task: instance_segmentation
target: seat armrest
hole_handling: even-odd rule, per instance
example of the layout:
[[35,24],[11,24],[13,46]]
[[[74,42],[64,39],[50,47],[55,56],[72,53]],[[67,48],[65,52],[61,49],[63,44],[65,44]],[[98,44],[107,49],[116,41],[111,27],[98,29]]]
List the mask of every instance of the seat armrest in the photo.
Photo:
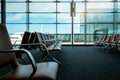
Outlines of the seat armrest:
[[49,52],[45,44],[43,43],[33,43],[29,44],[15,44],[11,46],[38,46],[42,45],[45,49],[48,55],[49,53]]
[[0,50],[0,53],[8,53],[15,52],[15,54],[20,53],[21,53],[21,52],[26,54],[30,61],[33,69],[33,71],[31,75],[32,75],[36,72],[37,68],[37,66],[33,57],[29,51],[25,49],[11,49],[9,50]]

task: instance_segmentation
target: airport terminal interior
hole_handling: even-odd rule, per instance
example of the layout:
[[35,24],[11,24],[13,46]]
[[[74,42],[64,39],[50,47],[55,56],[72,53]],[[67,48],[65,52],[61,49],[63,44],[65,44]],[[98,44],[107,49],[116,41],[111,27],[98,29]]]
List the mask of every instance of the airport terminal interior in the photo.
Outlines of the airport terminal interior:
[[120,0],[0,0],[0,80],[120,80],[120,22]]

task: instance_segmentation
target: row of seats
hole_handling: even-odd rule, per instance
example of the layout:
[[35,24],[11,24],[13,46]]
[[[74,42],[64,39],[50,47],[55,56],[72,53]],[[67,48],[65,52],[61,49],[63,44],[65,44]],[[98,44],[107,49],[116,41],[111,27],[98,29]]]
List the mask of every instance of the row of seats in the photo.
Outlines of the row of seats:
[[[24,32],[23,38],[22,39],[21,44],[26,44],[39,43],[43,43],[49,51],[57,50],[60,51],[61,50],[62,40],[54,39],[54,36],[49,34],[46,34],[38,32],[33,33],[29,32]],[[20,49],[21,48],[30,49],[35,48],[32,46],[24,45],[20,45]],[[13,44],[13,46],[17,46],[18,45],[19,47],[18,43],[17,45],[15,44]],[[14,42],[16,43],[18,41]]]
[[37,32],[34,33],[36,34],[38,43],[40,42],[41,43],[45,44],[47,48],[49,51],[54,50],[62,51],[61,50],[62,40],[54,39],[54,36],[53,36],[49,34],[45,34]]
[[100,37],[98,41],[96,41],[95,46],[98,46],[98,44],[101,48],[103,45],[104,49],[103,50],[108,52],[106,53],[113,51],[119,51],[120,43],[120,34],[113,34],[111,35],[104,35]]
[[[54,36],[49,34],[46,34],[38,32],[33,33],[31,32],[24,32],[23,38],[22,39],[21,44],[15,44],[12,45],[16,47],[17,45],[17,49],[19,46],[19,49],[23,49],[32,50],[38,48],[39,48],[42,53],[43,53],[44,57],[42,60],[43,61],[47,58],[50,51],[55,51],[53,50],[61,51],[62,40],[54,39]],[[21,58],[23,61],[24,59],[22,56],[22,54],[17,54],[17,56],[16,54],[17,58]],[[49,57],[51,58],[55,61],[59,63],[60,63],[58,60],[51,56]],[[18,41],[14,42],[16,43]]]
[[[21,48],[16,48],[18,49],[14,48],[13,50],[13,45],[11,44],[8,32],[5,25],[1,24],[0,25],[0,69],[4,68],[5,67],[10,65],[12,66],[12,70],[2,76],[0,76],[0,80],[56,80],[57,78],[58,71],[59,67],[59,64],[57,62],[53,62],[52,60],[52,62],[48,61],[49,62],[44,62],[36,63],[33,56],[31,54],[29,50],[28,52],[28,50],[24,48],[24,50],[21,46]],[[26,54],[28,58],[29,59],[31,64],[23,65],[18,62],[17,61],[16,56],[15,58],[15,54],[20,54],[18,53],[25,54]],[[39,47],[41,43],[32,43],[31,46],[33,46],[38,45]],[[23,44],[22,46],[26,45],[30,46],[29,44]],[[28,37],[25,37],[26,40],[28,40]],[[27,46],[26,48],[28,48]]]

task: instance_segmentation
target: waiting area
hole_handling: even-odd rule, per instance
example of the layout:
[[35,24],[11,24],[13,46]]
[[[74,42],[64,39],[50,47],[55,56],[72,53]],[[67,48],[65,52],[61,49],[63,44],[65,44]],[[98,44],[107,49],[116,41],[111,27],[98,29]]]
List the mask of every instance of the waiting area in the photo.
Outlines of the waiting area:
[[120,80],[120,0],[0,0],[0,80]]

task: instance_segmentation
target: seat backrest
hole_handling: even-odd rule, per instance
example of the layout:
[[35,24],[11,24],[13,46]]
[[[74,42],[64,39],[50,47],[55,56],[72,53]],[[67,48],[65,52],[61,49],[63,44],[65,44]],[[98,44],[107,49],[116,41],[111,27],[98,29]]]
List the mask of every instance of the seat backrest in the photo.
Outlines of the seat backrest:
[[[28,44],[29,42],[29,38],[31,34],[30,32],[25,31],[22,39],[21,44]],[[22,46],[24,45],[20,46],[20,50],[21,48],[28,49],[28,46]]]
[[30,35],[28,43],[31,44],[29,43],[34,43],[35,35],[35,33],[31,33],[31,35]]
[[119,43],[120,41],[120,34],[116,34],[116,37],[114,41],[116,42],[114,43]]
[[34,32],[34,38],[33,43],[39,43],[38,39],[37,34],[38,33]]
[[[8,50],[12,48],[11,42],[9,37],[8,32],[5,25],[1,24],[0,25],[0,50]],[[7,65],[12,64],[13,67],[17,65],[16,60],[15,54],[13,53],[0,53],[0,68],[1,68]]]
[[46,40],[45,35],[44,33],[40,33],[42,40],[45,41]]
[[35,33],[35,37],[34,38],[33,43],[39,43],[39,37],[38,32],[33,32]]
[[40,33],[41,37],[42,40],[45,45],[47,45],[47,43],[46,40],[45,42],[46,38],[44,33]]
[[106,40],[107,36],[108,35],[103,35],[103,37],[101,41],[104,42]]
[[105,42],[109,43],[111,38],[112,37],[108,35],[106,38]]
[[[35,33],[31,33],[31,35],[30,35],[28,44],[32,44],[36,42],[37,42],[36,39],[36,34]],[[35,45],[31,45],[30,47],[29,45],[29,49],[35,49],[37,47]]]
[[41,33],[37,32],[36,33],[38,40],[39,43],[43,43],[43,39],[42,38]]
[[113,34],[112,33],[110,41],[112,44],[115,40],[116,36],[117,35]]

